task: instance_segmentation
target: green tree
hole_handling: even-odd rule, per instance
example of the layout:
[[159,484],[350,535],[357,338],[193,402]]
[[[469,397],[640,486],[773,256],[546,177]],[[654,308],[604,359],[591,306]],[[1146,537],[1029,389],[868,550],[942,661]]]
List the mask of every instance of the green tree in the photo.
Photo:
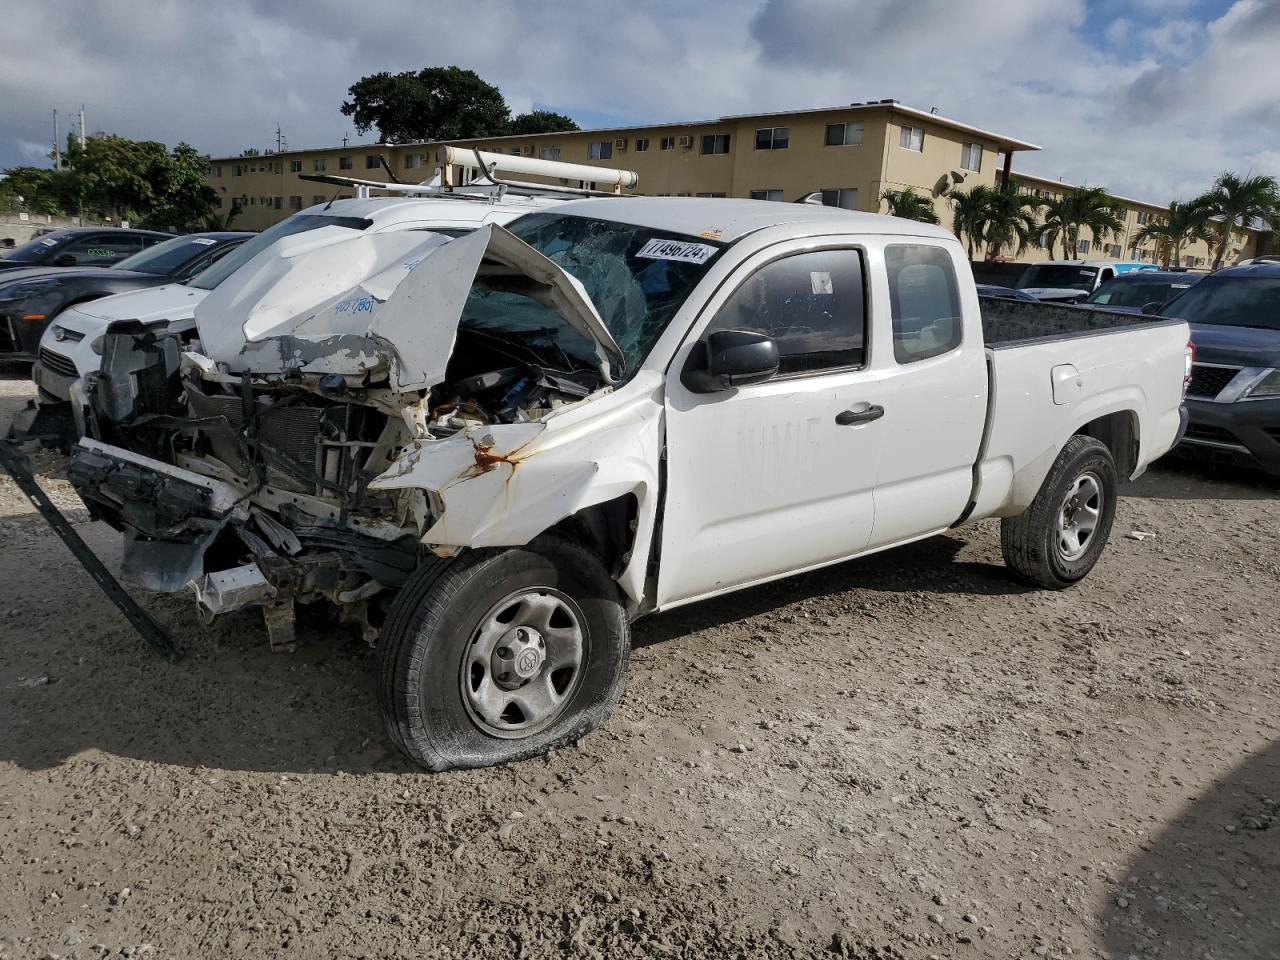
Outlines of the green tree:
[[1008,183],[1003,188],[987,190],[982,235],[988,245],[987,259],[992,260],[999,258],[1006,247],[1012,248],[1015,256],[1022,253],[1038,236],[1041,229],[1037,214],[1041,202],[1039,198],[1022,192],[1015,183]]
[[87,212],[116,219],[141,220],[155,205],[167,173],[169,158],[165,145],[152,141],[135,141],[113,134],[90,136],[82,147],[74,137],[68,142],[67,161],[73,177],[76,204]]
[[1081,229],[1089,227],[1095,244],[1101,244],[1110,234],[1122,232],[1124,224],[1124,206],[1102,187],[1076,187],[1067,191],[1065,197],[1069,214],[1070,240],[1070,253],[1063,259],[1070,259],[1078,254]]
[[940,221],[930,198],[914,192],[910,186],[902,190],[887,190],[882,195],[889,215],[905,219],[934,224]]
[[154,227],[183,229],[202,226],[215,208],[218,194],[205,182],[208,169],[208,157],[186,143],[179,143],[168,156],[160,183],[153,184],[154,206],[141,217],[143,224]]
[[969,259],[975,260],[975,248],[985,243],[985,223],[990,194],[994,192],[991,188],[984,185],[977,185],[965,190],[953,189],[948,195],[953,207],[953,223],[952,228],[957,238],[966,241]]
[[1280,188],[1275,177],[1260,175],[1242,177],[1230,171],[1225,171],[1219,175],[1211,189],[1199,199],[1215,224],[1217,235],[1217,244],[1212,267],[1216,270],[1220,268],[1230,245],[1232,230],[1246,227],[1256,219],[1280,227]]
[[1050,257],[1053,257],[1055,243],[1061,242],[1063,254],[1061,259],[1071,259],[1071,254],[1068,250],[1073,229],[1073,206],[1068,196],[1042,199],[1041,230],[1047,244]]
[[376,126],[382,141],[445,140],[498,136],[506,133],[510,120],[510,111],[498,88],[486,82],[472,71],[449,65],[393,74],[382,72],[363,77],[349,88],[349,98],[341,105],[341,113],[352,118],[356,128],[362,134]]
[[46,168],[25,166],[10,168],[3,172],[4,178],[0,182],[0,207],[16,211],[25,211],[38,214],[61,215],[66,212],[74,193],[70,171],[57,171]]
[[1211,241],[1213,232],[1208,222],[1209,212],[1201,197],[1188,203],[1171,201],[1168,207],[1168,216],[1162,221],[1154,221],[1147,224],[1136,234],[1135,241],[1140,244],[1154,240],[1164,268],[1178,264],[1181,258],[1181,249],[1184,244],[1200,240]]
[[541,110],[534,110],[517,116],[509,124],[508,133],[512,135],[527,135],[531,134],[576,131],[581,127],[570,117],[553,111]]

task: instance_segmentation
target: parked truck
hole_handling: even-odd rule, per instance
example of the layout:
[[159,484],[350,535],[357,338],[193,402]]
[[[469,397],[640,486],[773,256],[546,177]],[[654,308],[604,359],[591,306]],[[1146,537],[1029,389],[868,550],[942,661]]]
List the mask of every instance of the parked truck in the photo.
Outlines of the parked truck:
[[[122,578],[155,591],[191,590],[205,619],[261,606],[272,643],[292,643],[294,605],[326,600],[377,643],[379,701],[390,738],[411,760],[433,770],[511,762],[572,742],[604,721],[620,698],[634,619],[998,517],[1005,563],[1023,580],[1053,590],[1081,581],[1098,561],[1112,526],[1120,483],[1141,473],[1180,438],[1190,353],[1185,322],[978,297],[961,244],[944,229],[883,216],[759,201],[626,198],[578,200],[452,239],[402,232],[360,236],[301,256],[265,252],[210,292],[197,308],[194,340],[123,321],[106,330],[101,372],[86,378],[89,435],[77,447],[68,474],[93,515],[124,533]],[[312,282],[357,261],[366,279],[312,301]]]

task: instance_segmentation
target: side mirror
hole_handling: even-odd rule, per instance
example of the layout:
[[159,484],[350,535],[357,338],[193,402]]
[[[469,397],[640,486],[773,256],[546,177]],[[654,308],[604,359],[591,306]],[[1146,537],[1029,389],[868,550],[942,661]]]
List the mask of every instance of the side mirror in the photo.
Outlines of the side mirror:
[[779,369],[779,356],[776,343],[768,337],[756,332],[737,330],[723,330],[714,332],[694,345],[681,376],[682,383],[690,390],[697,393],[712,393],[767,380],[773,377]]
[[1149,316],[1153,316],[1158,314],[1163,304],[1158,301],[1152,301],[1144,304],[1141,308],[1141,314]]
[[53,262],[55,266],[71,266],[76,265],[76,259],[74,255],[68,253],[64,253],[55,258]]

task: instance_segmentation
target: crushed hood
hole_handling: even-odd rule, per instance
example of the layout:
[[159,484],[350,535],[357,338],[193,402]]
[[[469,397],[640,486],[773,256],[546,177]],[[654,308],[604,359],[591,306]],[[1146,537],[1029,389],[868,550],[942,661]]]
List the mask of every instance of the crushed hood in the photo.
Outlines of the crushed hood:
[[455,240],[430,232],[410,231],[367,235],[294,254],[284,240],[242,269],[251,272],[225,291],[221,285],[197,308],[196,317],[203,353],[233,373],[364,376],[372,371],[387,370],[391,388],[398,391],[422,390],[441,382],[472,283],[485,276],[521,277],[534,282],[534,295],[548,300],[572,327],[594,342],[603,369],[622,355],[580,282],[501,226],[487,225]]

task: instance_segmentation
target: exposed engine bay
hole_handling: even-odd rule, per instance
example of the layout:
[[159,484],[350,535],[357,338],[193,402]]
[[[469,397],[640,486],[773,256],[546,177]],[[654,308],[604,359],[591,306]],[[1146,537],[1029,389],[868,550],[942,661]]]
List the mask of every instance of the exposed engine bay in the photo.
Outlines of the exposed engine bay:
[[[370,640],[381,623],[382,599],[403,584],[425,553],[422,535],[442,518],[444,503],[431,488],[375,482],[404,471],[408,459],[452,439],[467,438],[472,471],[484,472],[502,457],[489,428],[536,425],[556,411],[607,391],[610,383],[609,347],[565,350],[565,329],[525,325],[458,324],[468,302],[482,318],[496,296],[556,306],[583,294],[537,261],[515,264],[521,242],[489,229],[444,245],[432,240],[388,245],[391,267],[293,318],[275,336],[245,337],[232,352],[209,350],[200,313],[197,330],[173,331],[124,320],[105,334],[101,371],[85,379],[85,437],[73,456],[68,475],[93,515],[125,533],[122,579],[162,593],[192,588],[205,619],[248,606],[263,606],[273,647],[292,644],[294,604],[326,599],[338,606],[342,620],[362,623]],[[426,324],[428,289],[433,309],[443,302],[456,312],[416,339],[447,354],[407,356],[405,341],[388,336],[412,321]],[[430,280],[421,265],[436,251],[450,251],[447,275]],[[377,283],[388,270],[400,272],[395,286]]]

